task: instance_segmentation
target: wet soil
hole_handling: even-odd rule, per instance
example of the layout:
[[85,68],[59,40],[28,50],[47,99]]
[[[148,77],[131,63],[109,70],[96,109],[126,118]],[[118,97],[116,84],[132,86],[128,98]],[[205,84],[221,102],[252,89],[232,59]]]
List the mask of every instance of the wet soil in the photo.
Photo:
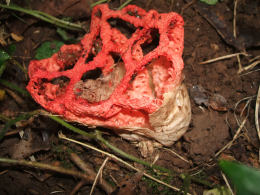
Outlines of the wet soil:
[[[204,89],[190,94],[192,109],[192,121],[186,134],[172,146],[168,148],[183,157],[186,161],[180,158],[170,151],[163,148],[157,148],[152,156],[148,157],[146,161],[153,162],[154,158],[158,157],[156,164],[181,173],[197,174],[211,183],[225,185],[216,162],[219,158],[234,159],[249,165],[259,168],[258,155],[259,143],[254,122],[255,100],[260,81],[260,72],[256,67],[251,70],[238,74],[239,67],[237,58],[235,57],[207,64],[199,64],[203,61],[230,54],[247,51],[251,56],[241,56],[242,65],[248,65],[253,56],[260,56],[257,33],[260,25],[260,3],[256,1],[243,0],[239,1],[237,11],[237,35],[241,44],[239,49],[224,38],[233,37],[233,1],[224,1],[207,8],[207,13],[216,13],[227,28],[226,36],[221,36],[219,30],[207,20],[207,16],[195,8],[200,6],[199,2],[182,0],[171,1],[167,0],[143,1],[135,0],[131,2],[147,10],[154,9],[160,12],[168,12],[173,11],[181,14],[185,22],[185,35],[183,59],[185,64],[184,72],[185,78],[184,82],[189,90],[196,88]],[[0,156],[21,159],[28,159],[33,155],[38,162],[42,162],[59,165],[68,168],[76,169],[69,156],[69,151],[73,151],[90,164],[96,171],[102,164],[105,157],[95,152],[58,139],[57,135],[58,129],[78,139],[82,138],[70,132],[46,117],[41,116],[32,119],[26,124],[20,124],[12,127],[9,131],[15,133],[5,136],[0,143]],[[71,193],[80,180],[73,177],[17,166],[4,165],[0,164],[0,194],[48,194],[52,193],[67,194]],[[40,21],[27,15],[19,14],[13,14],[4,10],[0,10],[1,27],[8,33],[14,33],[24,37],[23,41],[15,43],[17,48],[13,58],[26,67],[35,54],[35,50],[46,40],[61,40],[54,26]],[[103,171],[103,177],[118,187],[116,193],[137,194],[155,194],[162,193],[175,194],[175,192],[158,185],[153,185],[123,166],[111,160]],[[91,2],[75,1],[71,0],[66,3],[55,3],[56,1],[45,1],[40,5],[35,1],[19,4],[25,7],[41,10],[58,17],[72,17],[74,21],[80,21],[87,27],[90,22]],[[22,105],[12,93],[8,93],[0,103],[0,109],[3,116],[12,117],[25,112],[40,108],[30,97],[23,97]],[[24,89],[28,81],[28,77],[11,62],[1,78],[11,81]],[[105,130],[105,137],[113,144],[128,153],[142,158],[137,148],[132,144]],[[207,186],[193,183],[188,187],[191,194],[202,194],[204,190],[211,189]],[[236,140],[226,150],[219,152],[235,135],[242,121],[247,116],[244,127]],[[92,183],[87,183],[78,190],[77,194],[89,194]],[[182,181],[177,178],[173,178],[168,183],[182,189]],[[77,33],[68,31],[70,36],[78,40],[85,34],[81,32]],[[110,1],[110,7],[115,8],[120,5],[120,1]],[[103,190],[97,186],[94,194],[105,194]],[[21,139],[17,132],[23,130],[26,136]],[[127,185],[127,193],[121,189],[125,181]],[[4,127],[4,120],[1,119],[0,127]],[[14,42],[11,37],[7,39],[9,43]],[[215,100],[216,93],[219,100]],[[6,89],[3,85],[0,89]],[[99,145],[93,141],[93,145]],[[108,150],[103,145],[103,149]],[[144,167],[136,164],[140,168]]]

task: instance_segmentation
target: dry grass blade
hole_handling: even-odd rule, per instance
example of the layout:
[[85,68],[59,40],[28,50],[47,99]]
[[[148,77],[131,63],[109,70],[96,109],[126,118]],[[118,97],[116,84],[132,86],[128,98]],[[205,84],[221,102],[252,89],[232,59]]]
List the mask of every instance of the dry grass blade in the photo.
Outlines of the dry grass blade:
[[236,29],[236,22],[237,8],[237,0],[234,1],[234,5],[233,20],[233,35],[236,39],[237,36]]
[[[259,111],[260,97],[260,87],[259,85],[258,92],[256,100],[255,113],[255,123],[258,135],[259,140],[260,138],[260,133],[259,122],[258,117],[259,119]],[[259,157],[258,157],[259,159],[258,159],[260,163],[260,149],[259,150]]]
[[[79,141],[68,138],[63,134],[60,131],[58,135],[59,137],[59,138],[75,143],[91,149],[101,153],[115,160],[120,162],[130,168],[138,172],[141,172],[141,170],[128,163],[114,155],[99,149],[90,145],[80,142]],[[182,191],[179,188],[175,187],[164,182],[155,178],[152,176],[146,173],[143,173],[145,177],[146,177],[156,182],[166,186],[176,191]],[[187,193],[187,195],[192,195],[189,193]]]
[[[71,153],[70,156],[71,161],[72,161],[83,171],[88,175],[91,177],[92,181],[94,181],[96,177],[97,173],[96,173],[91,165],[84,161],[75,153]],[[99,182],[99,186],[108,194],[111,194],[114,190],[114,188],[105,180],[101,178],[100,178]],[[81,187],[82,183],[80,182],[74,189],[71,193],[71,195],[76,193],[79,189]]]
[[250,55],[246,53],[241,52],[243,53],[236,53],[223,56],[212,59],[202,62],[198,63],[201,64],[207,64],[222,60],[227,59],[241,55],[246,56]]
[[240,73],[244,71],[251,70],[252,69],[259,64],[260,64],[260,60],[256,60],[258,61],[255,61],[247,66],[246,66],[242,68],[241,67],[241,71],[240,69],[238,73]]
[[237,55],[238,66],[239,68],[237,72],[239,75],[243,70],[243,68],[240,57],[241,56]]
[[163,149],[172,153],[182,160],[189,164],[191,164],[191,162],[190,162],[186,159],[174,151],[170,149],[166,148],[163,148]]
[[225,175],[221,172],[221,174],[228,188],[231,193],[231,195],[234,195],[234,193]]
[[259,59],[260,59],[260,55],[256,56],[248,61],[250,62],[250,63]]
[[104,161],[99,169],[94,181],[90,192],[90,195],[92,195],[94,191],[94,189],[98,180],[101,176],[102,170],[103,170],[105,165],[107,162],[109,158],[108,156]]
[[230,142],[227,143],[229,144],[227,144],[215,154],[216,157],[220,155],[225,149],[226,151],[226,149],[231,147],[233,143],[237,138],[244,126],[247,119],[247,116],[243,121],[240,126],[236,132],[236,133],[233,138]]
[[244,76],[252,73],[260,71],[260,69],[255,69],[257,70],[250,71],[246,73],[242,74],[240,74],[240,76]]
[[255,113],[255,123],[259,139],[260,139],[260,131],[258,117],[259,119],[259,111],[260,97],[260,87],[259,85],[258,92],[256,100]]

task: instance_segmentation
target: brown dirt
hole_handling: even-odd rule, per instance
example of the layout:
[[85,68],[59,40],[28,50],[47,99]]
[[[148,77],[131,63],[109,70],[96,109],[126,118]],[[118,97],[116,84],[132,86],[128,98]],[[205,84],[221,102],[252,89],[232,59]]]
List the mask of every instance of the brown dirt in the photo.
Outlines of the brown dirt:
[[[200,172],[203,178],[215,184],[224,184],[218,168],[215,154],[229,142],[235,134],[239,126],[234,118],[234,114],[246,116],[242,111],[246,101],[242,101],[236,108],[235,106],[238,101],[244,98],[256,95],[260,80],[260,72],[256,71],[243,75],[238,75],[238,65],[236,57],[208,64],[199,64],[203,61],[225,55],[240,52],[226,43],[209,22],[186,0],[177,0],[173,1],[165,0],[146,1],[134,0],[133,3],[147,10],[154,9],[163,12],[175,11],[182,14],[185,22],[185,38],[183,59],[185,64],[184,72],[186,85],[188,89],[199,85],[204,89],[202,97],[211,101],[216,93],[227,101],[223,103],[212,102],[199,105],[195,103],[194,96],[191,96],[192,110],[192,120],[188,132],[170,148],[189,161],[184,161],[169,151],[161,148],[156,150],[153,155],[145,160],[152,162],[155,156],[159,156],[156,164],[175,171],[193,174]],[[96,171],[104,161],[104,156],[90,150],[57,139],[57,131],[61,129],[67,134],[71,133],[46,117],[39,117],[26,124],[15,126],[10,130],[25,130],[29,135],[21,140],[19,134],[7,135],[0,143],[0,157],[13,157],[14,154],[26,159],[33,154],[38,162],[57,163],[68,168],[75,167],[69,158],[69,151],[73,151],[80,155],[82,159],[90,163]],[[69,194],[80,181],[74,178],[60,174],[48,174],[44,171],[0,164],[0,194],[49,194],[55,191],[60,191],[60,194]],[[16,44],[17,48],[13,58],[26,67],[35,54],[35,49],[43,42],[47,40],[61,40],[53,26],[24,15],[16,14],[23,18],[24,22],[6,11],[0,10],[0,20],[5,26],[7,33],[15,33],[24,37],[23,41]],[[257,137],[254,121],[255,98],[249,106],[248,119],[240,135],[230,148],[221,153],[222,158],[231,158],[252,166],[259,168],[258,157],[259,141]],[[259,29],[260,13],[260,4],[249,0],[241,0],[238,5],[237,27],[238,36],[246,40],[247,52],[254,56],[260,55],[257,33]],[[113,161],[109,161],[103,172],[103,177],[109,181],[115,180],[119,184],[126,184],[132,194],[156,194],[166,189],[160,186],[153,187],[146,181],[141,179],[132,172]],[[86,12],[82,12],[83,4],[75,5],[69,1],[65,4],[59,4],[51,3],[53,9],[48,9],[50,1],[45,1],[42,7],[33,1],[29,5],[29,7],[40,9],[56,16],[68,16],[89,25],[90,8],[86,6]],[[20,106],[9,93],[0,104],[1,113],[6,116],[12,117],[18,114],[39,108],[30,98],[24,98],[26,106]],[[233,0],[220,2],[215,6],[211,6],[209,10],[219,15],[221,19],[227,23],[228,28],[232,30],[233,8]],[[10,64],[2,77],[13,82],[21,87],[25,87],[28,81],[23,72],[13,64]],[[106,139],[124,151],[141,158],[139,152],[135,146],[117,136],[107,133]],[[192,183],[190,187],[190,194],[202,194],[208,187]],[[88,194],[91,188],[91,184],[86,184],[80,189],[78,194]],[[174,178],[169,182],[181,189],[182,185],[181,180]],[[71,37],[80,39],[84,34],[69,32]],[[241,61],[244,66],[249,63],[249,57],[241,57]],[[20,145],[25,148],[19,156],[15,148]],[[115,8],[119,6],[120,1],[111,1],[110,6]],[[101,188],[96,187],[95,194],[104,194]],[[118,185],[117,192],[124,192],[122,185]],[[36,143],[29,138],[43,139]],[[5,123],[1,121],[0,125],[1,129]],[[170,194],[174,194],[174,191],[166,191]],[[64,12],[57,12],[57,10],[64,10]],[[83,138],[75,136],[78,140]],[[26,140],[30,143],[23,144]],[[14,41],[10,38],[8,42]],[[24,2],[23,6],[28,6]],[[144,167],[136,164],[140,168]],[[137,179],[127,179],[132,177]]]

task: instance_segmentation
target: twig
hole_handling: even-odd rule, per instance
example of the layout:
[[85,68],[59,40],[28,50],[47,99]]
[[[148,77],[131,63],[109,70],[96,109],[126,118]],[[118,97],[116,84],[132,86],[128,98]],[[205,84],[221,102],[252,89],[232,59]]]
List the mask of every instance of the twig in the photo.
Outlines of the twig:
[[[89,145],[85,143],[79,142],[79,141],[68,138],[63,134],[60,131],[58,135],[59,137],[59,138],[75,143],[91,149],[101,153],[107,156],[120,162],[130,168],[138,172],[141,171],[141,170],[135,167],[121,159],[114,155],[99,149],[95,147]],[[176,191],[180,191],[180,189],[176,187],[170,185],[162,181],[157,179],[146,173],[144,173],[144,177],[145,176],[155,181],[172,189]]]
[[233,20],[233,35],[236,39],[237,38],[236,27],[236,22],[237,8],[237,0],[234,0],[234,5]]
[[[255,123],[258,135],[259,140],[260,138],[260,134],[259,123],[258,119],[259,115],[259,110],[260,96],[260,86],[259,84],[258,92],[256,100],[255,113]],[[259,163],[260,161],[260,148],[259,150]]]
[[237,72],[239,74],[243,71],[243,67],[241,63],[241,60],[239,55],[235,56],[237,57],[238,67],[239,68]]
[[260,55],[256,56],[248,61],[250,62],[250,63],[256,60],[260,59]]
[[243,74],[240,74],[240,76],[244,76],[252,73],[260,71],[260,69],[257,69]]
[[249,54],[242,52],[238,53],[236,53],[223,56],[212,59],[202,62],[198,63],[201,64],[207,64],[222,60],[227,59],[241,55],[246,56],[250,55]]
[[89,182],[93,181],[88,175],[81,173],[77,171],[67,169],[60,167],[55,166],[43,163],[29,161],[23,160],[19,160],[4,158],[0,158],[0,162],[3,163],[5,163],[19,165],[25,166],[38,168],[40,169],[52,171],[64,174],[73,176],[84,179],[85,180]]
[[98,179],[101,178],[102,178],[101,175],[102,172],[104,167],[107,162],[109,158],[108,156],[104,161],[99,169],[97,174],[96,175],[95,179],[90,192],[90,195],[92,195],[93,192],[96,185]]
[[28,14],[44,21],[49,23],[53,24],[62,28],[65,28],[69,30],[81,31],[84,30],[81,25],[73,23],[67,21],[61,20],[57,18],[43,12],[36,10],[32,10],[23,8],[18,6],[12,5],[7,6],[9,5],[0,4],[0,7],[8,9],[15,11],[17,11]]
[[234,193],[225,175],[221,172],[221,174],[228,188],[231,193],[231,195],[234,195]]
[[189,164],[191,164],[189,161],[174,151],[170,149],[166,148],[163,148],[163,149],[168,151],[172,153],[182,160]]
[[252,69],[259,64],[260,64],[260,60],[258,60],[250,64],[249,65],[242,68],[242,65],[241,68],[238,72],[239,74],[244,71],[246,71]]

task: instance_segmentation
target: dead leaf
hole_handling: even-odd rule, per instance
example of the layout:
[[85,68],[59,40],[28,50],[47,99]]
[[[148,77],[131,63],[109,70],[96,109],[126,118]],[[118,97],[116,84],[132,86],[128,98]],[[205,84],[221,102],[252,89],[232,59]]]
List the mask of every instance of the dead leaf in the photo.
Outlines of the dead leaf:
[[18,35],[14,33],[11,33],[11,37],[16,41],[19,42],[23,40],[24,39],[23,36]]

